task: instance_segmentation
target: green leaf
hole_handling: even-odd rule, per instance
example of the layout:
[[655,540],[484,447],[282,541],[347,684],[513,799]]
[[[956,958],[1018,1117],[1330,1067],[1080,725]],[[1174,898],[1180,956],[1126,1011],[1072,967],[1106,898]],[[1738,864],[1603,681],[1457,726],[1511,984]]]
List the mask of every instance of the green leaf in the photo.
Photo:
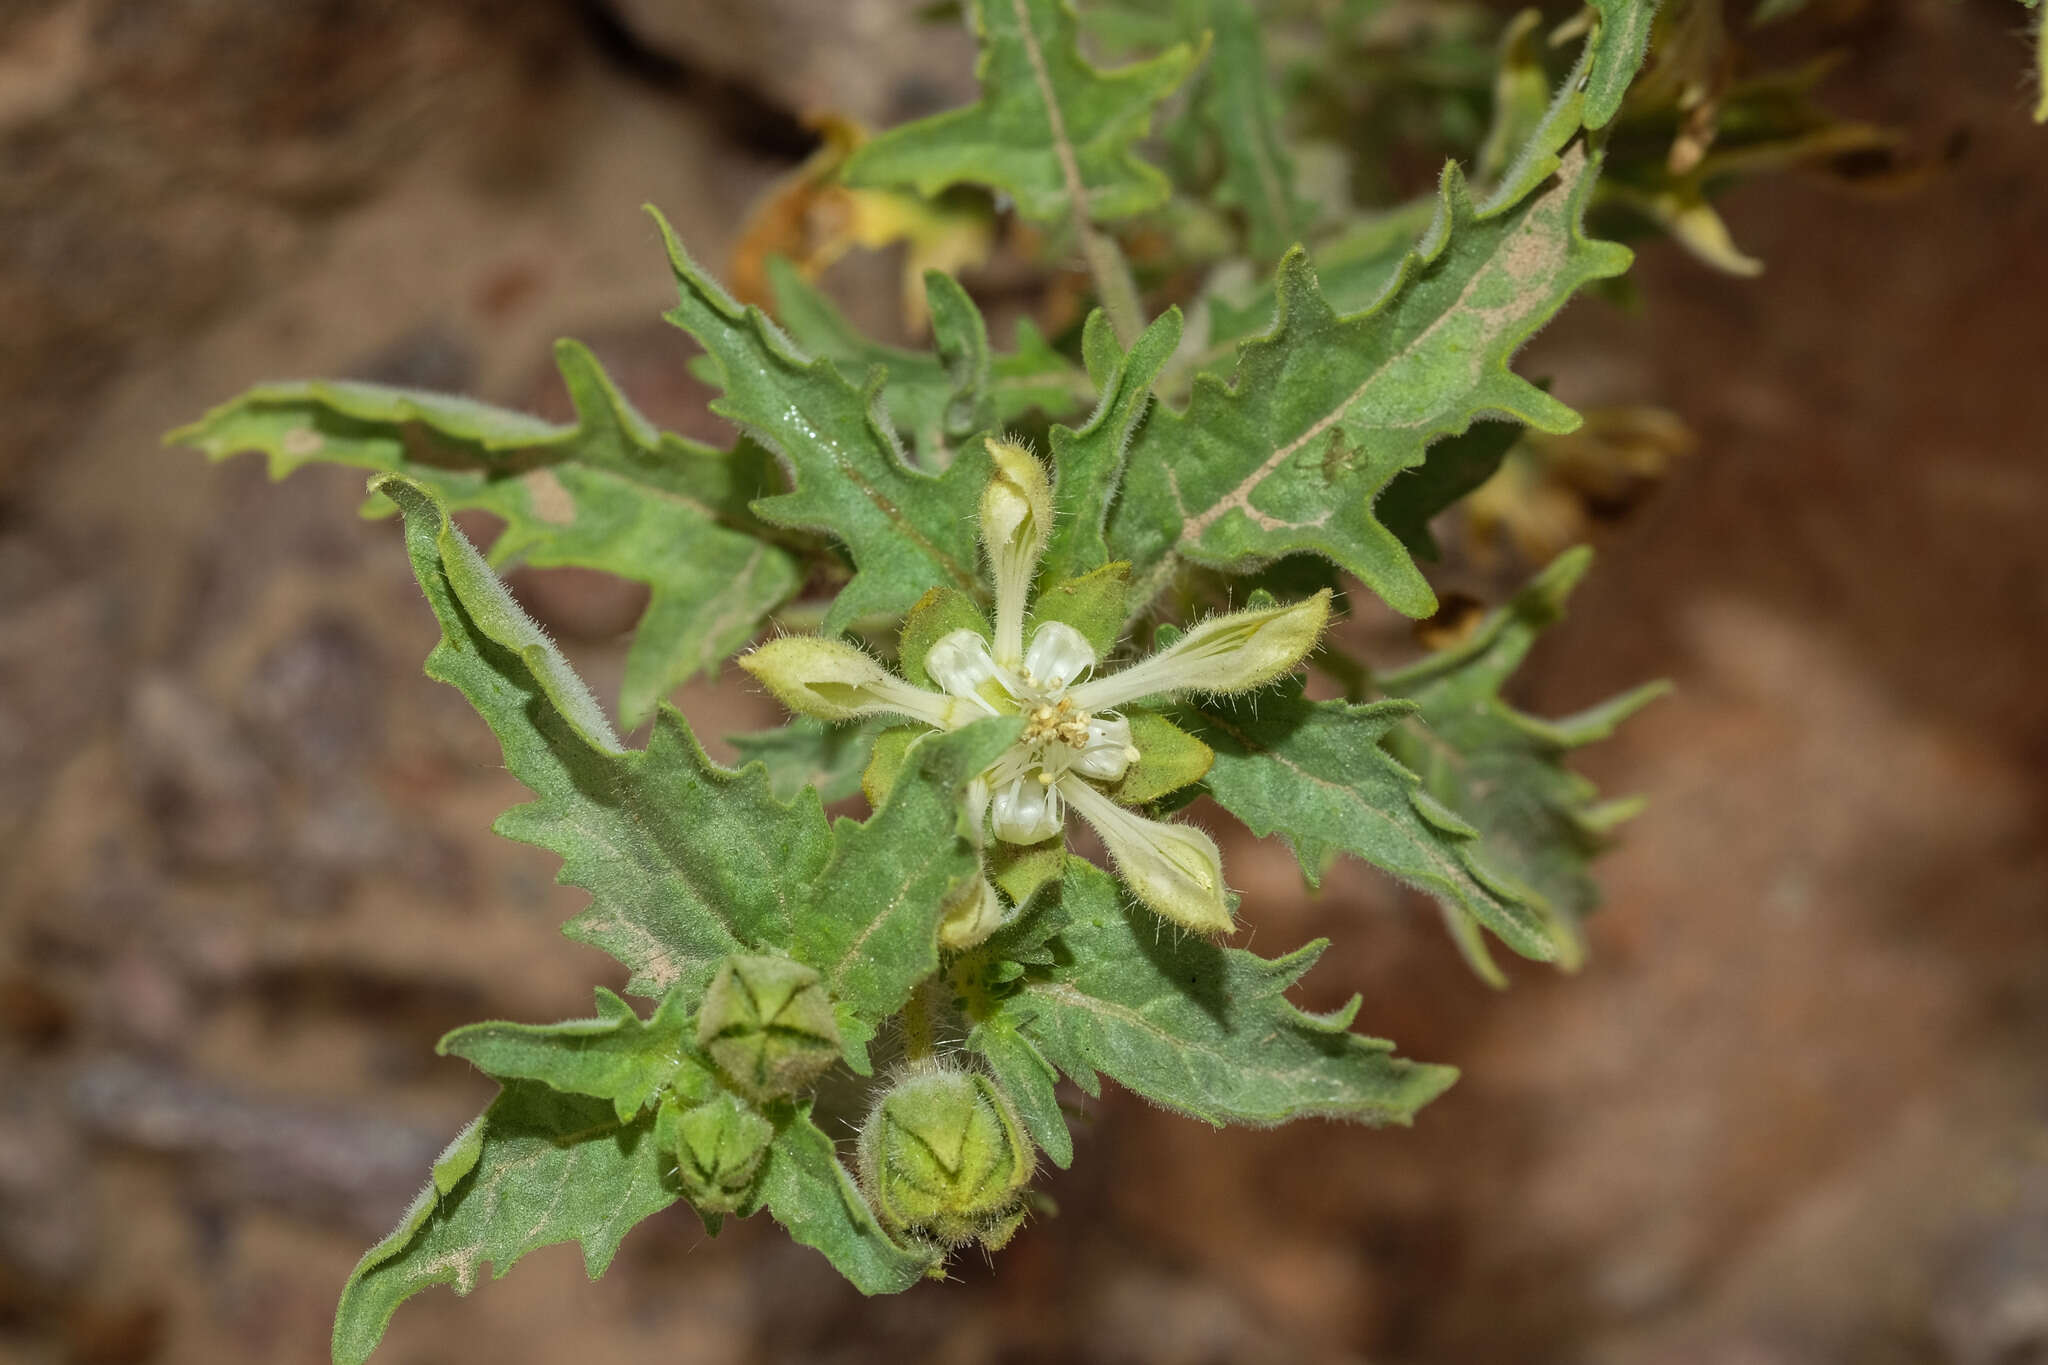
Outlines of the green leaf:
[[1358,1000],[1330,1015],[1309,1015],[1283,995],[1309,968],[1326,945],[1318,941],[1274,962],[1197,938],[1159,934],[1153,916],[1122,904],[1109,875],[1078,859],[1071,862],[1062,893],[1070,920],[1060,933],[1056,964],[1028,969],[1020,989],[996,1001],[987,1024],[1012,1027],[1085,1091],[1097,1092],[1097,1071],[1160,1105],[1208,1122],[1271,1125],[1310,1115],[1402,1124],[1452,1083],[1456,1070],[1395,1059],[1391,1043],[1348,1032]]
[[1435,596],[1402,545],[1374,516],[1373,501],[1398,472],[1422,462],[1432,440],[1462,432],[1481,416],[1504,415],[1543,431],[1564,432],[1579,424],[1575,413],[1507,368],[1512,353],[1585,282],[1621,273],[1632,257],[1624,247],[1584,239],[1579,225],[1594,166],[1581,145],[1565,156],[1554,183],[1519,205],[1488,214],[1476,212],[1455,164],[1442,177],[1442,213],[1381,301],[1363,312],[1340,318],[1329,306],[1303,253],[1291,252],[1279,269],[1279,314],[1272,333],[1243,347],[1233,385],[1198,376],[1186,413],[1155,412],[1134,441],[1124,493],[1110,520],[1110,549],[1133,564],[1136,581],[1157,586],[1179,559],[1238,573],[1300,550],[1323,554],[1360,579],[1397,609],[1417,617],[1434,611]]
[[672,1160],[653,1139],[651,1114],[622,1125],[608,1102],[523,1081],[508,1084],[482,1116],[437,1161],[432,1179],[393,1233],[363,1256],[343,1288],[333,1328],[332,1355],[338,1365],[358,1365],[372,1354],[398,1304],[430,1286],[447,1283],[467,1296],[486,1262],[499,1278],[525,1253],[562,1241],[580,1241],[588,1274],[594,1280],[606,1270],[624,1236],[636,1223],[674,1202],[679,1194],[662,1176]]
[[828,361],[803,355],[756,307],[742,307],[693,262],[665,220],[654,213],[666,240],[681,302],[664,316],[696,338],[716,365],[723,394],[710,407],[774,451],[790,473],[791,491],[757,499],[752,510],[775,524],[831,534],[845,545],[857,569],[829,610],[823,629],[833,635],[864,616],[899,616],[932,586],[950,586],[971,593],[979,589],[975,512],[986,475],[986,456],[977,445],[966,447],[944,473],[932,474],[910,466],[877,408],[879,376],[858,390]]
[[1103,532],[1109,509],[1121,481],[1132,437],[1150,407],[1154,380],[1179,343],[1183,318],[1177,308],[1170,308],[1146,328],[1127,354],[1117,347],[1110,329],[1093,314],[1086,334],[1092,344],[1093,372],[1103,396],[1091,418],[1078,431],[1055,425],[1048,438],[1054,469],[1055,522],[1040,573],[1046,581],[1078,578],[1112,561]]
[[1482,183],[1497,180],[1539,127],[1551,102],[1551,90],[1544,62],[1543,16],[1540,10],[1531,8],[1519,12],[1502,31],[1494,85],[1492,121],[1475,159],[1475,174]]
[[702,1070],[683,1052],[693,1010],[680,991],[665,996],[650,1019],[643,1021],[622,998],[602,987],[596,990],[597,1017],[548,1025],[490,1022],[467,1025],[444,1036],[436,1047],[440,1054],[461,1057],[499,1081],[532,1080],[564,1092],[611,1101],[620,1123],[629,1122],[679,1076],[702,1079]]
[[500,816],[497,832],[562,856],[560,880],[589,890],[593,903],[564,928],[569,936],[607,951],[632,969],[632,992],[657,997],[683,981],[701,985],[720,957],[757,945],[786,945],[792,936],[791,911],[808,900],[830,853],[830,835],[815,793],[785,804],[774,796],[762,766],[734,772],[711,763],[678,711],[662,706],[645,750],[623,749],[578,679],[424,487],[398,476],[383,476],[372,485],[399,506],[416,577],[442,626],[442,640],[427,658],[427,674],[460,689],[498,737],[509,769],[537,798]]
[[1197,109],[1222,148],[1222,177],[1217,200],[1244,212],[1252,257],[1265,264],[1276,260],[1287,248],[1303,240],[1314,210],[1295,193],[1293,168],[1283,145],[1258,17],[1247,0],[1206,0],[1204,16],[1215,48],[1202,78]]
[[774,1218],[800,1243],[820,1251],[863,1294],[895,1293],[911,1287],[932,1270],[940,1258],[931,1249],[906,1247],[894,1241],[881,1226],[839,1159],[831,1139],[811,1121],[807,1105],[779,1124],[762,1179],[760,1195]]
[[1587,0],[1599,16],[1598,28],[1590,41],[1593,62],[1585,81],[1584,123],[1589,129],[1601,129],[1613,118],[1646,55],[1658,6],[1658,0]]
[[975,10],[982,52],[975,70],[983,91],[981,102],[893,129],[863,145],[843,167],[843,180],[858,186],[912,186],[928,197],[959,182],[983,185],[1012,196],[1021,215],[1043,224],[1067,218],[1101,223],[1145,212],[1166,201],[1170,188],[1163,174],[1134,155],[1132,144],[1147,133],[1155,108],[1187,78],[1198,54],[1184,43],[1146,61],[1103,73],[1083,59],[1077,47],[1075,18],[1066,0],[977,0]]
[[[773,489],[773,473],[761,451],[745,444],[727,453],[657,430],[633,408],[579,342],[558,341],[555,355],[579,418],[563,426],[462,398],[360,383],[308,382],[258,386],[166,439],[198,447],[215,460],[252,448],[266,453],[274,479],[315,461],[404,474],[431,490],[450,510],[485,509],[507,523],[490,552],[494,565],[575,566],[600,570],[649,586],[649,603],[629,650],[620,701],[620,717],[630,728],[647,718],[660,698],[698,672],[708,674],[757,632],[765,616],[801,586],[799,563],[789,551],[758,538],[746,502]],[[369,510],[390,510],[381,498]]]
[[903,771],[880,809],[866,823],[842,820],[835,825],[832,859],[811,881],[812,894],[796,917],[792,955],[819,971],[836,1003],[849,1062],[865,1074],[865,1045],[883,1021],[901,1009],[917,984],[939,968],[938,925],[956,892],[980,873],[977,855],[960,832],[962,791],[1022,732],[1021,718],[991,718],[947,734],[933,732],[911,748]]
[[1035,409],[1061,419],[1078,410],[1093,394],[1085,375],[1049,345],[1029,318],[1019,318],[1013,351],[990,355],[980,315],[955,281],[934,271],[927,275],[927,294],[934,321],[936,351],[916,351],[877,343],[860,334],[836,308],[787,261],[776,256],[768,266],[777,319],[801,348],[831,361],[850,384],[860,384],[877,364],[888,373],[883,395],[892,426],[910,439],[926,467],[943,468],[966,438],[980,431],[1008,426]]
[[1214,798],[1261,838],[1278,832],[1288,840],[1311,884],[1319,884],[1323,870],[1336,852],[1347,852],[1428,893],[1489,928],[1519,954],[1545,961],[1556,955],[1543,917],[1479,860],[1480,849],[1472,835],[1434,821],[1415,803],[1420,780],[1379,746],[1388,733],[1416,711],[1413,702],[1398,701],[1361,704],[1306,700],[1298,677],[1238,709],[1221,699],[1181,707],[1182,720],[1204,736],[1217,753],[1206,783]]
[[1523,428],[1510,422],[1480,421],[1461,434],[1441,441],[1430,448],[1423,463],[1395,476],[1374,506],[1381,523],[1416,557],[1435,561],[1442,555],[1428,524],[1439,514],[1490,479],[1520,437]]
[[1057,1071],[1035,1046],[1006,1021],[976,1024],[970,1031],[965,1046],[985,1059],[996,1081],[1012,1100],[1033,1142],[1061,1169],[1068,1169],[1073,1157],[1073,1139],[1056,1097]]
[[860,790],[860,782],[875,736],[888,724],[885,718],[873,718],[849,724],[829,724],[811,717],[795,716],[785,725],[762,731],[729,735],[726,740],[740,753],[743,764],[757,762],[765,765],[772,793],[779,801],[793,801],[806,786],[815,787],[822,802],[829,804],[851,796]]
[[1633,689],[1573,717],[1553,722],[1526,715],[1505,703],[1500,692],[1543,629],[1561,616],[1569,594],[1590,566],[1592,553],[1582,547],[1561,556],[1465,640],[1402,671],[1378,678],[1380,688],[1419,707],[1417,720],[1387,734],[1384,743],[1421,777],[1427,792],[1477,831],[1484,862],[1530,890],[1568,967],[1582,958],[1580,923],[1599,899],[1588,863],[1604,846],[1611,829],[1640,809],[1638,802],[1602,802],[1593,784],[1564,765],[1571,750],[1610,736],[1620,722],[1669,689],[1662,681]]

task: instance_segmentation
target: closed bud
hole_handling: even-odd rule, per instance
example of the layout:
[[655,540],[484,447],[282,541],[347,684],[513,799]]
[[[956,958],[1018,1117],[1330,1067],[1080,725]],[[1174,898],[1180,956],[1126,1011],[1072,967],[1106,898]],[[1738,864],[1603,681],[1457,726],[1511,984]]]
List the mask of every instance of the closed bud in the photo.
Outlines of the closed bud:
[[732,955],[721,964],[708,989],[698,1016],[698,1043],[733,1088],[753,1100],[764,1101],[796,1094],[831,1067],[841,1056],[841,1039],[830,997],[816,971],[789,958],[769,955]]
[[901,714],[937,728],[948,728],[981,711],[969,709],[967,702],[917,688],[892,674],[863,651],[841,641],[810,636],[786,636],[769,641],[738,659],[739,665],[767,686],[789,710],[833,723],[878,713]]
[[687,1199],[703,1215],[720,1215],[740,1212],[759,1172],[774,1131],[768,1121],[731,1094],[722,1091],[705,1103],[664,1115],[661,1136],[677,1160],[678,1180]]
[[950,951],[958,952],[977,946],[988,939],[1002,923],[1004,916],[1003,906],[993,887],[985,877],[977,876],[959,901],[948,907],[940,925],[938,935],[941,946]]
[[895,1232],[924,1237],[949,1247],[979,1242],[993,1249],[1005,1243],[1024,1219],[1024,1195],[1035,1164],[1035,1153],[1012,1103],[986,1075],[928,1063],[899,1080],[875,1104],[860,1135],[858,1151],[862,1183],[881,1220]]

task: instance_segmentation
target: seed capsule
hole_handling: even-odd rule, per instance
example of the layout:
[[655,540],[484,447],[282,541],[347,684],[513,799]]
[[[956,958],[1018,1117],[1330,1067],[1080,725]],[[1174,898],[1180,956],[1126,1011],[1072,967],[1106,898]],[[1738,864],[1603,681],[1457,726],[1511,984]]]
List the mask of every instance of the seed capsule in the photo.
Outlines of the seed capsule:
[[1035,1153],[1012,1103],[990,1079],[982,1074],[928,1064],[899,1080],[873,1107],[860,1136],[858,1151],[862,1182],[880,1218],[895,1231],[929,1238],[949,1248],[979,1242],[994,1250],[1007,1241],[1024,1219],[1024,1196],[1035,1162]]
[[714,1216],[740,1212],[759,1172],[774,1130],[768,1121],[729,1093],[720,1092],[714,1099],[687,1109],[673,1106],[662,1113],[660,1137],[677,1159],[678,1180],[688,1201],[703,1215]]
[[734,1089],[758,1102],[793,1095],[831,1067],[841,1056],[841,1040],[831,1000],[816,971],[790,959],[771,955],[732,955],[723,962],[708,989],[698,1016],[698,1042]]

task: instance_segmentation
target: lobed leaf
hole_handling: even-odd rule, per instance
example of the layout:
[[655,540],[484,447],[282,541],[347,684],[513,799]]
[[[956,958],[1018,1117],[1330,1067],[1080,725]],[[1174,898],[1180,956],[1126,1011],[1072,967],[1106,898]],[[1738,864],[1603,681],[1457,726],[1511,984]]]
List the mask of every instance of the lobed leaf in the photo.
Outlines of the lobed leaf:
[[1485,862],[1530,891],[1531,905],[1542,912],[1564,965],[1575,965],[1583,955],[1580,925],[1600,895],[1587,867],[1614,827],[1641,809],[1637,801],[1602,802],[1593,784],[1564,765],[1570,751],[1609,736],[1624,719],[1670,689],[1662,681],[1638,687],[1566,720],[1548,721],[1517,711],[1500,693],[1542,630],[1561,616],[1570,592],[1591,565],[1591,552],[1583,547],[1562,555],[1462,642],[1377,681],[1383,690],[1416,706],[1415,720],[1386,735],[1386,748],[1419,774],[1425,790],[1475,830]]
[[796,1241],[819,1251],[863,1294],[896,1293],[908,1288],[933,1270],[940,1258],[932,1249],[898,1244],[882,1227],[839,1159],[831,1139],[810,1119],[807,1106],[781,1121],[770,1149],[760,1189],[761,1200]]
[[1589,129],[1601,129],[1613,118],[1647,54],[1659,0],[1587,0],[1599,16],[1597,30],[1589,41],[1593,59],[1584,84],[1584,122]]
[[[695,674],[714,672],[801,583],[800,563],[788,550],[760,538],[746,502],[772,489],[773,474],[763,452],[746,444],[724,452],[657,430],[636,411],[582,344],[565,340],[556,344],[556,360],[577,412],[577,422],[563,426],[463,398],[362,383],[304,382],[260,386],[166,437],[220,459],[251,448],[265,453],[274,479],[315,461],[407,475],[452,510],[480,509],[504,519],[505,529],[491,548],[491,563],[595,568],[648,586],[650,599],[630,647],[618,708],[629,728],[646,719],[660,698]],[[389,512],[389,503],[375,498],[369,510]]]
[[831,837],[814,791],[785,803],[774,795],[764,766],[734,772],[712,764],[678,711],[662,707],[645,750],[623,749],[557,650],[522,613],[509,593],[425,487],[398,476],[384,476],[372,485],[400,507],[414,571],[444,633],[427,660],[426,673],[461,690],[500,740],[508,770],[535,793],[535,800],[504,813],[494,826],[502,835],[555,852],[564,860],[559,880],[589,890],[593,903],[564,928],[569,936],[608,951],[631,969],[630,991],[655,997],[686,981],[701,985],[719,959],[731,952],[791,941],[794,908],[806,904],[831,852]]
[[972,594],[979,586],[974,513],[986,474],[986,455],[972,444],[941,474],[910,466],[878,407],[879,375],[858,390],[828,361],[799,351],[756,306],[742,307],[693,261],[658,212],[681,301],[664,316],[703,345],[725,392],[710,406],[772,450],[788,471],[791,490],[757,499],[751,506],[758,515],[779,525],[830,534],[844,544],[856,569],[825,617],[825,633],[836,633],[862,616],[899,616],[933,585],[951,586]]
[[1068,921],[1059,934],[1055,964],[1028,969],[1018,989],[993,1001],[984,1024],[995,1030],[1009,1026],[1084,1090],[1096,1093],[1098,1072],[1160,1105],[1219,1126],[1227,1122],[1272,1125],[1311,1115],[1403,1124],[1453,1082],[1456,1070],[1394,1058],[1391,1044],[1347,1031],[1358,1000],[1332,1015],[1310,1015],[1286,1000],[1284,993],[1308,970],[1325,945],[1319,941],[1274,962],[1200,939],[1160,934],[1154,917],[1123,904],[1109,875],[1075,858],[1071,860],[1061,894]]
[[1261,838],[1279,832],[1291,846],[1312,886],[1337,852],[1349,853],[1436,897],[1450,914],[1464,916],[1486,926],[1522,955],[1547,961],[1557,954],[1542,914],[1511,884],[1481,862],[1476,832],[1436,819],[1416,802],[1421,780],[1380,747],[1387,734],[1417,711],[1413,702],[1387,701],[1370,704],[1307,700],[1299,677],[1237,708],[1221,698],[1181,708],[1182,722],[1199,731],[1216,752],[1206,784],[1216,800]]
[[1283,144],[1257,13],[1247,0],[1205,0],[1201,16],[1213,38],[1214,50],[1202,78],[1196,108],[1221,148],[1222,177],[1218,202],[1240,209],[1246,220],[1251,255],[1260,262],[1276,261],[1287,248],[1304,240],[1314,209],[1295,192],[1293,167]]
[[587,1272],[593,1280],[606,1270],[624,1236],[637,1222],[675,1202],[679,1192],[662,1177],[673,1159],[654,1142],[652,1114],[621,1124],[608,1101],[562,1093],[532,1082],[508,1083],[481,1118],[455,1140],[436,1163],[431,1180],[392,1234],[367,1252],[350,1275],[337,1306],[331,1352],[336,1365],[358,1365],[372,1354],[399,1303],[434,1284],[451,1284],[459,1295],[471,1292],[485,1263],[501,1278],[520,1257],[543,1246],[573,1240],[581,1243]]
[[1155,412],[1133,443],[1124,493],[1109,522],[1110,549],[1134,565],[1134,577],[1157,587],[1177,559],[1238,573],[1301,550],[1329,557],[1404,613],[1426,616],[1436,599],[1405,549],[1374,515],[1373,501],[1397,473],[1422,462],[1432,441],[1462,432],[1480,417],[1501,415],[1546,431],[1569,431],[1579,420],[1571,410],[1508,370],[1511,354],[1585,282],[1621,273],[1631,258],[1624,247],[1586,240],[1579,227],[1595,164],[1582,144],[1565,155],[1551,184],[1516,205],[1480,212],[1454,164],[1444,171],[1439,217],[1378,304],[1342,318],[1329,305],[1303,252],[1291,252],[1279,268],[1279,312],[1272,332],[1243,346],[1233,384],[1198,375],[1186,412]]
[[1093,390],[1084,374],[1050,346],[1028,316],[1018,320],[1013,351],[990,353],[979,312],[951,277],[929,271],[925,281],[935,329],[935,350],[919,351],[886,345],[866,338],[794,267],[778,256],[768,264],[777,321],[806,352],[831,361],[850,384],[862,383],[876,365],[888,374],[883,397],[892,427],[909,438],[926,468],[943,469],[966,439],[977,433],[1006,427],[1036,409],[1056,419],[1068,417],[1087,402]]
[[812,717],[796,716],[783,725],[766,730],[729,735],[726,740],[738,751],[744,764],[761,763],[767,770],[771,790],[778,800],[793,801],[806,786],[815,788],[821,801],[828,804],[850,797],[860,790],[860,781],[875,737],[888,723],[881,717],[848,724],[829,724]]
[[685,1053],[685,1038],[691,1026],[693,1010],[680,991],[665,996],[650,1019],[644,1021],[616,994],[600,986],[596,992],[597,1017],[542,1026],[496,1021],[467,1025],[445,1035],[436,1046],[440,1054],[462,1057],[496,1080],[533,1080],[559,1091],[610,1101],[621,1124],[630,1121],[680,1078],[692,1092],[703,1079],[702,1069]]
[[1079,54],[1075,17],[1067,0],[973,0],[981,51],[976,71],[983,93],[979,103],[894,128],[859,147],[842,170],[848,184],[879,186],[911,185],[928,197],[961,182],[982,185],[1010,195],[1022,216],[1044,224],[1067,218],[1101,223],[1142,213],[1166,201],[1170,188],[1164,175],[1135,155],[1132,145],[1147,133],[1155,108],[1185,80],[1196,62],[1196,50],[1183,43],[1147,60],[1104,73]]

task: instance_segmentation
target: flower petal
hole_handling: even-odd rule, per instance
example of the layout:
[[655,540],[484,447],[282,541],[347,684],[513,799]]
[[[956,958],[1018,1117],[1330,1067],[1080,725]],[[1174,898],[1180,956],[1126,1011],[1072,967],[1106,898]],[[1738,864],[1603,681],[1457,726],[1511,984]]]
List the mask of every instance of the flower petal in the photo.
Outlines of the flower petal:
[[1257,688],[1290,672],[1314,648],[1329,619],[1331,592],[1326,588],[1312,597],[1289,606],[1248,610],[1209,618],[1197,624],[1167,649],[1117,673],[1089,681],[1069,691],[1076,705],[1091,711],[1110,710],[1143,697],[1184,692],[1231,693]]
[[1162,917],[1198,933],[1226,933],[1235,927],[1224,889],[1219,850],[1207,835],[1192,826],[1149,820],[1117,805],[1078,777],[1070,775],[1059,782],[1059,790],[1100,837],[1114,861],[1119,876],[1137,897]]
[[1095,652],[1088,641],[1077,629],[1063,622],[1051,621],[1038,626],[1024,659],[1024,667],[1031,680],[1056,692],[1075,682],[1093,667],[1096,661]]
[[981,714],[966,701],[917,688],[895,676],[862,651],[841,641],[811,636],[785,636],[768,642],[738,659],[741,666],[767,686],[790,710],[830,721],[843,721],[874,713],[898,713],[939,729],[951,729]]
[[997,838],[1013,844],[1031,844],[1040,842],[1061,831],[1064,815],[1060,795],[1053,787],[1040,781],[1037,773],[1033,772],[1010,781],[995,792],[990,807],[990,824]]
[[1022,626],[1031,584],[1053,524],[1050,484],[1043,465],[1029,449],[1015,442],[990,438],[985,442],[993,470],[980,502],[981,537],[995,576],[996,599],[994,657],[1005,668],[1017,668],[1022,662]]

